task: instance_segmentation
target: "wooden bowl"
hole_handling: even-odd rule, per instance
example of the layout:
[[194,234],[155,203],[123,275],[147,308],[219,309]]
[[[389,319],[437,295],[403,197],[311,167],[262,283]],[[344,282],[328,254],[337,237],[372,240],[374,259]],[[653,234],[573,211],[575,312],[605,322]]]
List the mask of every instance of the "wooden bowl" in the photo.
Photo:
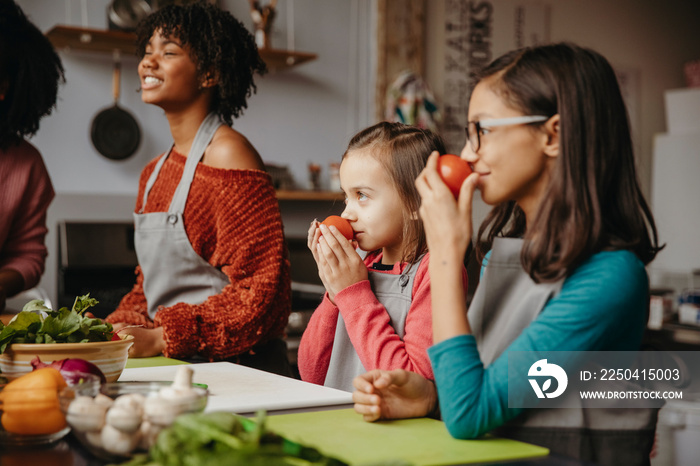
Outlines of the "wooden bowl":
[[54,361],[70,358],[77,358],[86,360],[98,366],[105,376],[107,382],[116,382],[125,367],[128,357],[128,351],[133,343],[133,336],[127,339],[112,341],[77,343],[23,344],[10,344],[4,353],[0,355],[0,374],[10,380],[17,378],[32,370],[31,362],[37,355],[44,363],[49,364]]

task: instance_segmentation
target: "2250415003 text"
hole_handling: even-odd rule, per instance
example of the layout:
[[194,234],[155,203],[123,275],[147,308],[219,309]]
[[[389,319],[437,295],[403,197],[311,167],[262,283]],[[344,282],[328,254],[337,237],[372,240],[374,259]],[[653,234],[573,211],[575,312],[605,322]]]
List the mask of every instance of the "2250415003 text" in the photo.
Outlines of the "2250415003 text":
[[595,371],[580,371],[580,380],[585,381],[591,380],[612,381],[629,381],[633,380],[656,381],[676,381],[680,380],[681,376],[679,369],[666,369],[656,368],[654,369],[601,369],[599,372]]

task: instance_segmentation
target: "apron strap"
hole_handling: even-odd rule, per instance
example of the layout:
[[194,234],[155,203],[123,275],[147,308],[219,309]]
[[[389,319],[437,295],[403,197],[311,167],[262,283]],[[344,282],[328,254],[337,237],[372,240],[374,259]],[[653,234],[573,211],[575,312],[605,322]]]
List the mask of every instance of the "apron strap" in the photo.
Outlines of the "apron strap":
[[194,177],[196,168],[199,162],[202,158],[205,150],[211,141],[216,131],[223,123],[217,114],[210,112],[201,124],[197,132],[188,155],[181,179],[171,201],[168,211],[170,213],[183,213],[191,184]]
[[141,208],[138,213],[142,213],[144,211],[149,193],[155,182],[164,163],[170,154],[174,146],[174,144],[157,163],[146,184],[143,196],[143,200]]

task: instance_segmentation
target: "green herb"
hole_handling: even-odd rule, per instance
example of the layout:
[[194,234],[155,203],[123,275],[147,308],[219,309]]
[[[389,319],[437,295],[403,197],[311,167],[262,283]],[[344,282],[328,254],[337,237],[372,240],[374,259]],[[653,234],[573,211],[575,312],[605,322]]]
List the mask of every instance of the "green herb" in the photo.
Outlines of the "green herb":
[[75,343],[101,341],[109,341],[114,333],[112,325],[97,318],[88,317],[84,315],[86,310],[96,305],[99,301],[87,295],[77,297],[71,309],[63,307],[56,311],[49,309],[42,300],[33,300],[27,303],[20,312],[5,326],[0,322],[0,354],[4,353],[8,345],[15,343]]
[[347,466],[343,462],[326,456],[315,449],[291,442],[267,430],[265,426],[265,412],[258,413],[258,418],[255,422],[231,413],[222,412],[179,415],[174,424],[160,433],[155,445],[151,448],[148,454],[136,455],[123,466],[169,466],[192,465],[223,466],[235,465],[258,466]]

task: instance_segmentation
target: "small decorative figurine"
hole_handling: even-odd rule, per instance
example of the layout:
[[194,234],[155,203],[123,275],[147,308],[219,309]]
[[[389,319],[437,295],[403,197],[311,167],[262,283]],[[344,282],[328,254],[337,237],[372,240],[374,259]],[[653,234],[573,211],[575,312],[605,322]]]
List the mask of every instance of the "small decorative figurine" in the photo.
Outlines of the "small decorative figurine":
[[259,49],[270,48],[270,33],[273,21],[276,14],[276,0],[271,0],[269,4],[262,6],[261,2],[257,0],[249,0],[251,8],[250,13],[254,24],[255,32],[255,38],[256,44]]

